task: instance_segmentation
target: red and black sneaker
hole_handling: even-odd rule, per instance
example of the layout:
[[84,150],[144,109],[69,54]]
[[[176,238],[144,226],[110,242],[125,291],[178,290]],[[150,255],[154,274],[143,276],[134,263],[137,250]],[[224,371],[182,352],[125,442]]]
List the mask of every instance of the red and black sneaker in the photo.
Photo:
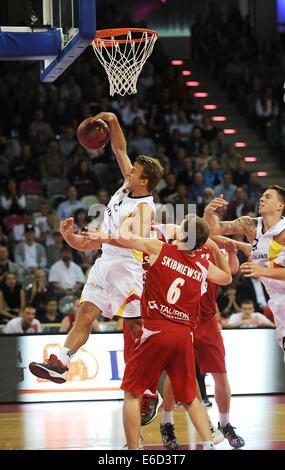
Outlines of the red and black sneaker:
[[158,411],[159,407],[161,406],[163,401],[162,397],[158,391],[157,395],[146,395],[148,394],[143,395],[141,407],[141,426],[145,426],[149,424],[156,418]]
[[228,441],[231,446],[232,447],[236,449],[243,447],[245,444],[245,440],[235,432],[236,427],[233,427],[229,422],[225,427],[221,427],[219,422],[218,425],[218,430],[220,430]]
[[67,376],[68,368],[62,364],[59,360],[55,354],[51,354],[46,364],[45,362],[41,363],[32,362],[29,364],[29,368],[32,374],[40,378],[49,380],[58,384],[65,383]]

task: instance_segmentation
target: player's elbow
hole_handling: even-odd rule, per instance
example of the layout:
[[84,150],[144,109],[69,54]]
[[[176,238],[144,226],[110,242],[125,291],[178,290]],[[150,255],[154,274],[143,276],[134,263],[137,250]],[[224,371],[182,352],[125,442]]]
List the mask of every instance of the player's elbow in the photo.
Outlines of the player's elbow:
[[218,282],[218,284],[223,285],[227,285],[231,283],[232,281],[232,275],[229,273],[224,273],[224,275],[220,277],[220,282]]

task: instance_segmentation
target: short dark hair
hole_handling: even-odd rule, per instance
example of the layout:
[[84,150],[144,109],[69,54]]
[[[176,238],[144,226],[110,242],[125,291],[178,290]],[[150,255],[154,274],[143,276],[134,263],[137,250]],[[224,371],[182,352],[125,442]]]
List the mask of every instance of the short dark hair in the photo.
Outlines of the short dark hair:
[[140,164],[143,168],[143,171],[141,177],[142,178],[148,179],[148,182],[147,187],[150,192],[152,192],[155,188],[159,182],[162,176],[163,176],[164,170],[162,166],[157,158],[148,157],[148,156],[139,155],[136,159],[136,163]]
[[245,304],[252,304],[250,305],[254,306],[254,304],[253,300],[249,299],[245,299],[241,301],[241,306]]
[[198,249],[205,244],[209,236],[210,230],[208,223],[203,219],[193,214],[188,214],[185,218],[182,226],[184,231],[187,235],[185,239],[181,241],[186,243],[188,240],[188,236],[189,226],[192,222],[194,218],[195,220],[196,238],[195,246],[191,249],[194,250]]
[[267,191],[269,189],[275,190],[278,194],[283,203],[285,204],[285,188],[282,187],[278,185],[269,185],[271,186],[267,187]]

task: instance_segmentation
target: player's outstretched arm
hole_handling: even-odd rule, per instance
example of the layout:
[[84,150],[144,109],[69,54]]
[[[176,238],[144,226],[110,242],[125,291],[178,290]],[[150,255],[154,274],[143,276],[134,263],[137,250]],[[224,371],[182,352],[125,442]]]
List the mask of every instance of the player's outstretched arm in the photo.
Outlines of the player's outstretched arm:
[[257,278],[262,277],[278,280],[282,280],[285,281],[285,267],[275,268],[269,268],[260,266],[251,261],[241,264],[240,269],[244,277],[253,277]]
[[115,114],[110,112],[101,112],[95,116],[95,119],[101,119],[109,124],[110,132],[110,136],[112,149],[115,155],[120,168],[124,178],[128,177],[132,168],[132,164],[127,154],[127,147],[126,140],[123,133],[122,129]]
[[89,251],[99,249],[102,243],[97,240],[92,239],[88,239],[87,237],[73,233],[74,227],[74,221],[72,217],[70,217],[60,222],[60,232],[62,236],[68,245],[75,249],[79,251]]

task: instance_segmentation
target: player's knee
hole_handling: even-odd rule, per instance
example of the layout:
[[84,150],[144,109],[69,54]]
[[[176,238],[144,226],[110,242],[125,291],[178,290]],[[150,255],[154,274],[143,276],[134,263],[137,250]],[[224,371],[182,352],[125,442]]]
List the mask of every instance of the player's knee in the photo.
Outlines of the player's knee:
[[95,319],[99,316],[100,312],[100,310],[94,305],[89,302],[84,302],[80,304],[75,323],[75,327],[82,329],[91,329],[93,323]]

